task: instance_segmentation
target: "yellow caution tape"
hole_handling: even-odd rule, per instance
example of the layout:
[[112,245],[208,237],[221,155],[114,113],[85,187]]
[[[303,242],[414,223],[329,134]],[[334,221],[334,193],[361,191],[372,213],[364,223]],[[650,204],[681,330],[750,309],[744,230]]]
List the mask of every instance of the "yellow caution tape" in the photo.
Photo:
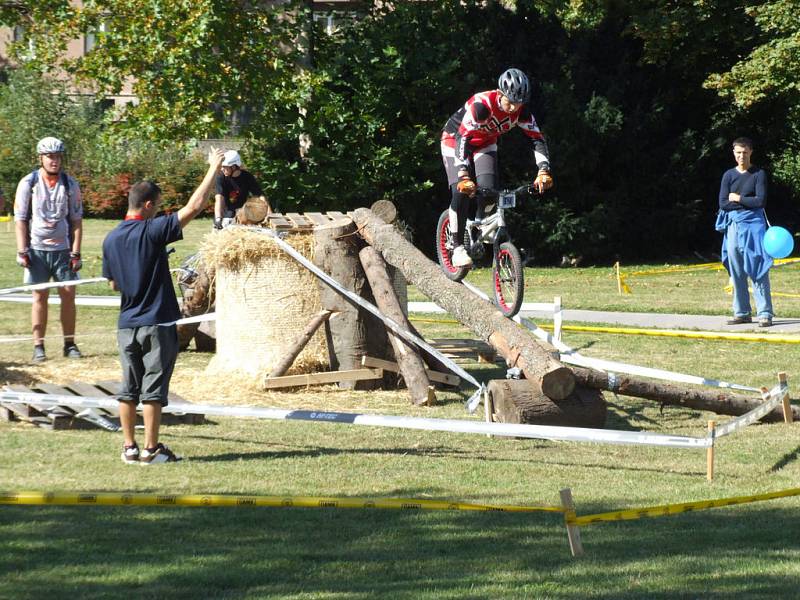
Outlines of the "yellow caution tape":
[[[800,336],[792,335],[721,332],[674,330],[664,329],[647,329],[588,326],[564,325],[561,330],[566,331],[619,334],[626,335],[646,335],[658,337],[675,337],[680,338],[739,341],[800,344]],[[551,326],[543,326],[542,329],[551,329]]]
[[266,496],[190,495],[127,493],[98,493],[13,491],[0,493],[0,505],[89,505],[118,506],[122,505],[149,506],[211,507],[338,508],[421,510],[448,510],[502,512],[564,512],[561,507],[543,506],[494,505],[406,498],[382,499],[299,496]]
[[460,322],[456,320],[452,319],[437,319],[421,318],[409,316],[408,319],[410,321],[430,323],[443,324],[460,324]]
[[[617,279],[623,293],[628,294],[632,293],[629,287],[625,281],[625,277],[641,277],[684,272],[705,271],[716,271],[725,270],[724,264],[717,262],[713,263],[703,263],[694,265],[684,266],[667,267],[659,269],[634,271],[625,273],[617,271]],[[783,266],[800,263],[800,258],[786,258],[782,259],[773,259],[773,266]],[[730,286],[726,286],[726,291],[730,292]],[[800,297],[800,296],[791,295],[790,297]],[[773,291],[773,295],[784,295],[782,294],[775,294]]]
[[712,500],[665,505],[587,515],[573,518],[569,515],[565,515],[567,524],[580,526],[609,521],[632,520],[672,515],[695,511],[763,501],[800,495],[800,487],[781,491],[755,495],[734,497]]
[[0,222],[7,222],[11,221],[12,218],[11,215],[7,215],[5,216],[0,216]]

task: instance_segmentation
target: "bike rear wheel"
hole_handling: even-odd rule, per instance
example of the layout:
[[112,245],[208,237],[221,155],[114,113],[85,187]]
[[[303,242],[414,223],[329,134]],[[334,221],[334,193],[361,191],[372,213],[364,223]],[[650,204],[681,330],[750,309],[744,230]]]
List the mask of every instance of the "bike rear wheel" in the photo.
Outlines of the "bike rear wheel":
[[519,250],[510,242],[503,242],[499,246],[493,262],[493,272],[495,301],[503,315],[510,318],[518,313],[523,302],[524,290],[524,278],[522,260]]
[[466,276],[470,269],[469,267],[457,267],[452,264],[452,252],[455,245],[450,227],[450,221],[449,210],[445,209],[442,213],[438,221],[436,233],[436,245],[438,262],[445,274],[450,280],[458,282],[462,280]]

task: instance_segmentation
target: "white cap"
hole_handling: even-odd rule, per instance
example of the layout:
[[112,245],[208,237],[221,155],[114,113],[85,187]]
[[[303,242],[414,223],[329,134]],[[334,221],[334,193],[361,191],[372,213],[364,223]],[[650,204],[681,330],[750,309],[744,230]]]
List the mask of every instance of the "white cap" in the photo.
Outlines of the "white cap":
[[241,166],[242,163],[241,158],[238,152],[234,150],[229,150],[224,153],[224,159],[221,166]]
[[37,142],[37,154],[41,155],[55,153],[61,153],[65,152],[65,147],[62,141],[54,137],[46,137]]

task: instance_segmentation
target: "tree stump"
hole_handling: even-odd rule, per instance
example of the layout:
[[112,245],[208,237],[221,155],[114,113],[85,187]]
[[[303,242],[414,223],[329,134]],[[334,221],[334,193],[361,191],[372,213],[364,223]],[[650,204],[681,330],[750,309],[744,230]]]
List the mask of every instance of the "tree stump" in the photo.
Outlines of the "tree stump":
[[[181,314],[183,318],[205,314],[213,310],[215,300],[214,293],[214,288],[202,261],[198,261],[194,266],[192,271],[184,272],[178,282],[182,295]],[[201,324],[196,323],[177,325],[179,350],[186,350],[192,339],[196,337]],[[199,346],[206,348],[210,345],[206,337],[201,335],[202,341],[196,340],[197,350],[202,350]]]
[[606,419],[607,405],[603,395],[599,390],[578,385],[564,400],[555,401],[536,391],[524,380],[491,380],[488,389],[495,419],[500,422],[544,425],[601,428],[605,425]]
[[[393,359],[387,336],[383,323],[365,310],[355,305],[328,285],[319,280],[320,297],[322,308],[333,313],[325,324],[325,332],[328,344],[331,370],[351,370],[360,368],[362,355]],[[354,235],[357,227],[348,217],[325,225],[315,227],[313,234],[315,243],[314,263],[345,288],[373,303],[374,299],[359,259],[360,239]],[[381,381],[367,380],[351,382],[340,382],[339,387],[346,389],[374,389],[380,385]]]

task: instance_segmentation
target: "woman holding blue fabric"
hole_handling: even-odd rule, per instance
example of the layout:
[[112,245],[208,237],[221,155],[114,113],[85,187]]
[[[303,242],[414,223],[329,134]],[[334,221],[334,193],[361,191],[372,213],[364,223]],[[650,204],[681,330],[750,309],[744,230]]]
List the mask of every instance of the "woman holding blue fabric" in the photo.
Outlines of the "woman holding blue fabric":
[[731,325],[752,323],[751,308],[747,278],[752,280],[759,326],[768,327],[772,325],[773,313],[770,289],[769,271],[773,263],[772,259],[763,248],[763,240],[767,225],[765,210],[767,191],[766,172],[750,163],[754,144],[749,138],[741,137],[733,141],[733,152],[737,165],[724,173],[722,177],[719,198],[719,211],[716,224],[716,230],[724,233],[721,257],[733,283],[733,318],[726,322]]

